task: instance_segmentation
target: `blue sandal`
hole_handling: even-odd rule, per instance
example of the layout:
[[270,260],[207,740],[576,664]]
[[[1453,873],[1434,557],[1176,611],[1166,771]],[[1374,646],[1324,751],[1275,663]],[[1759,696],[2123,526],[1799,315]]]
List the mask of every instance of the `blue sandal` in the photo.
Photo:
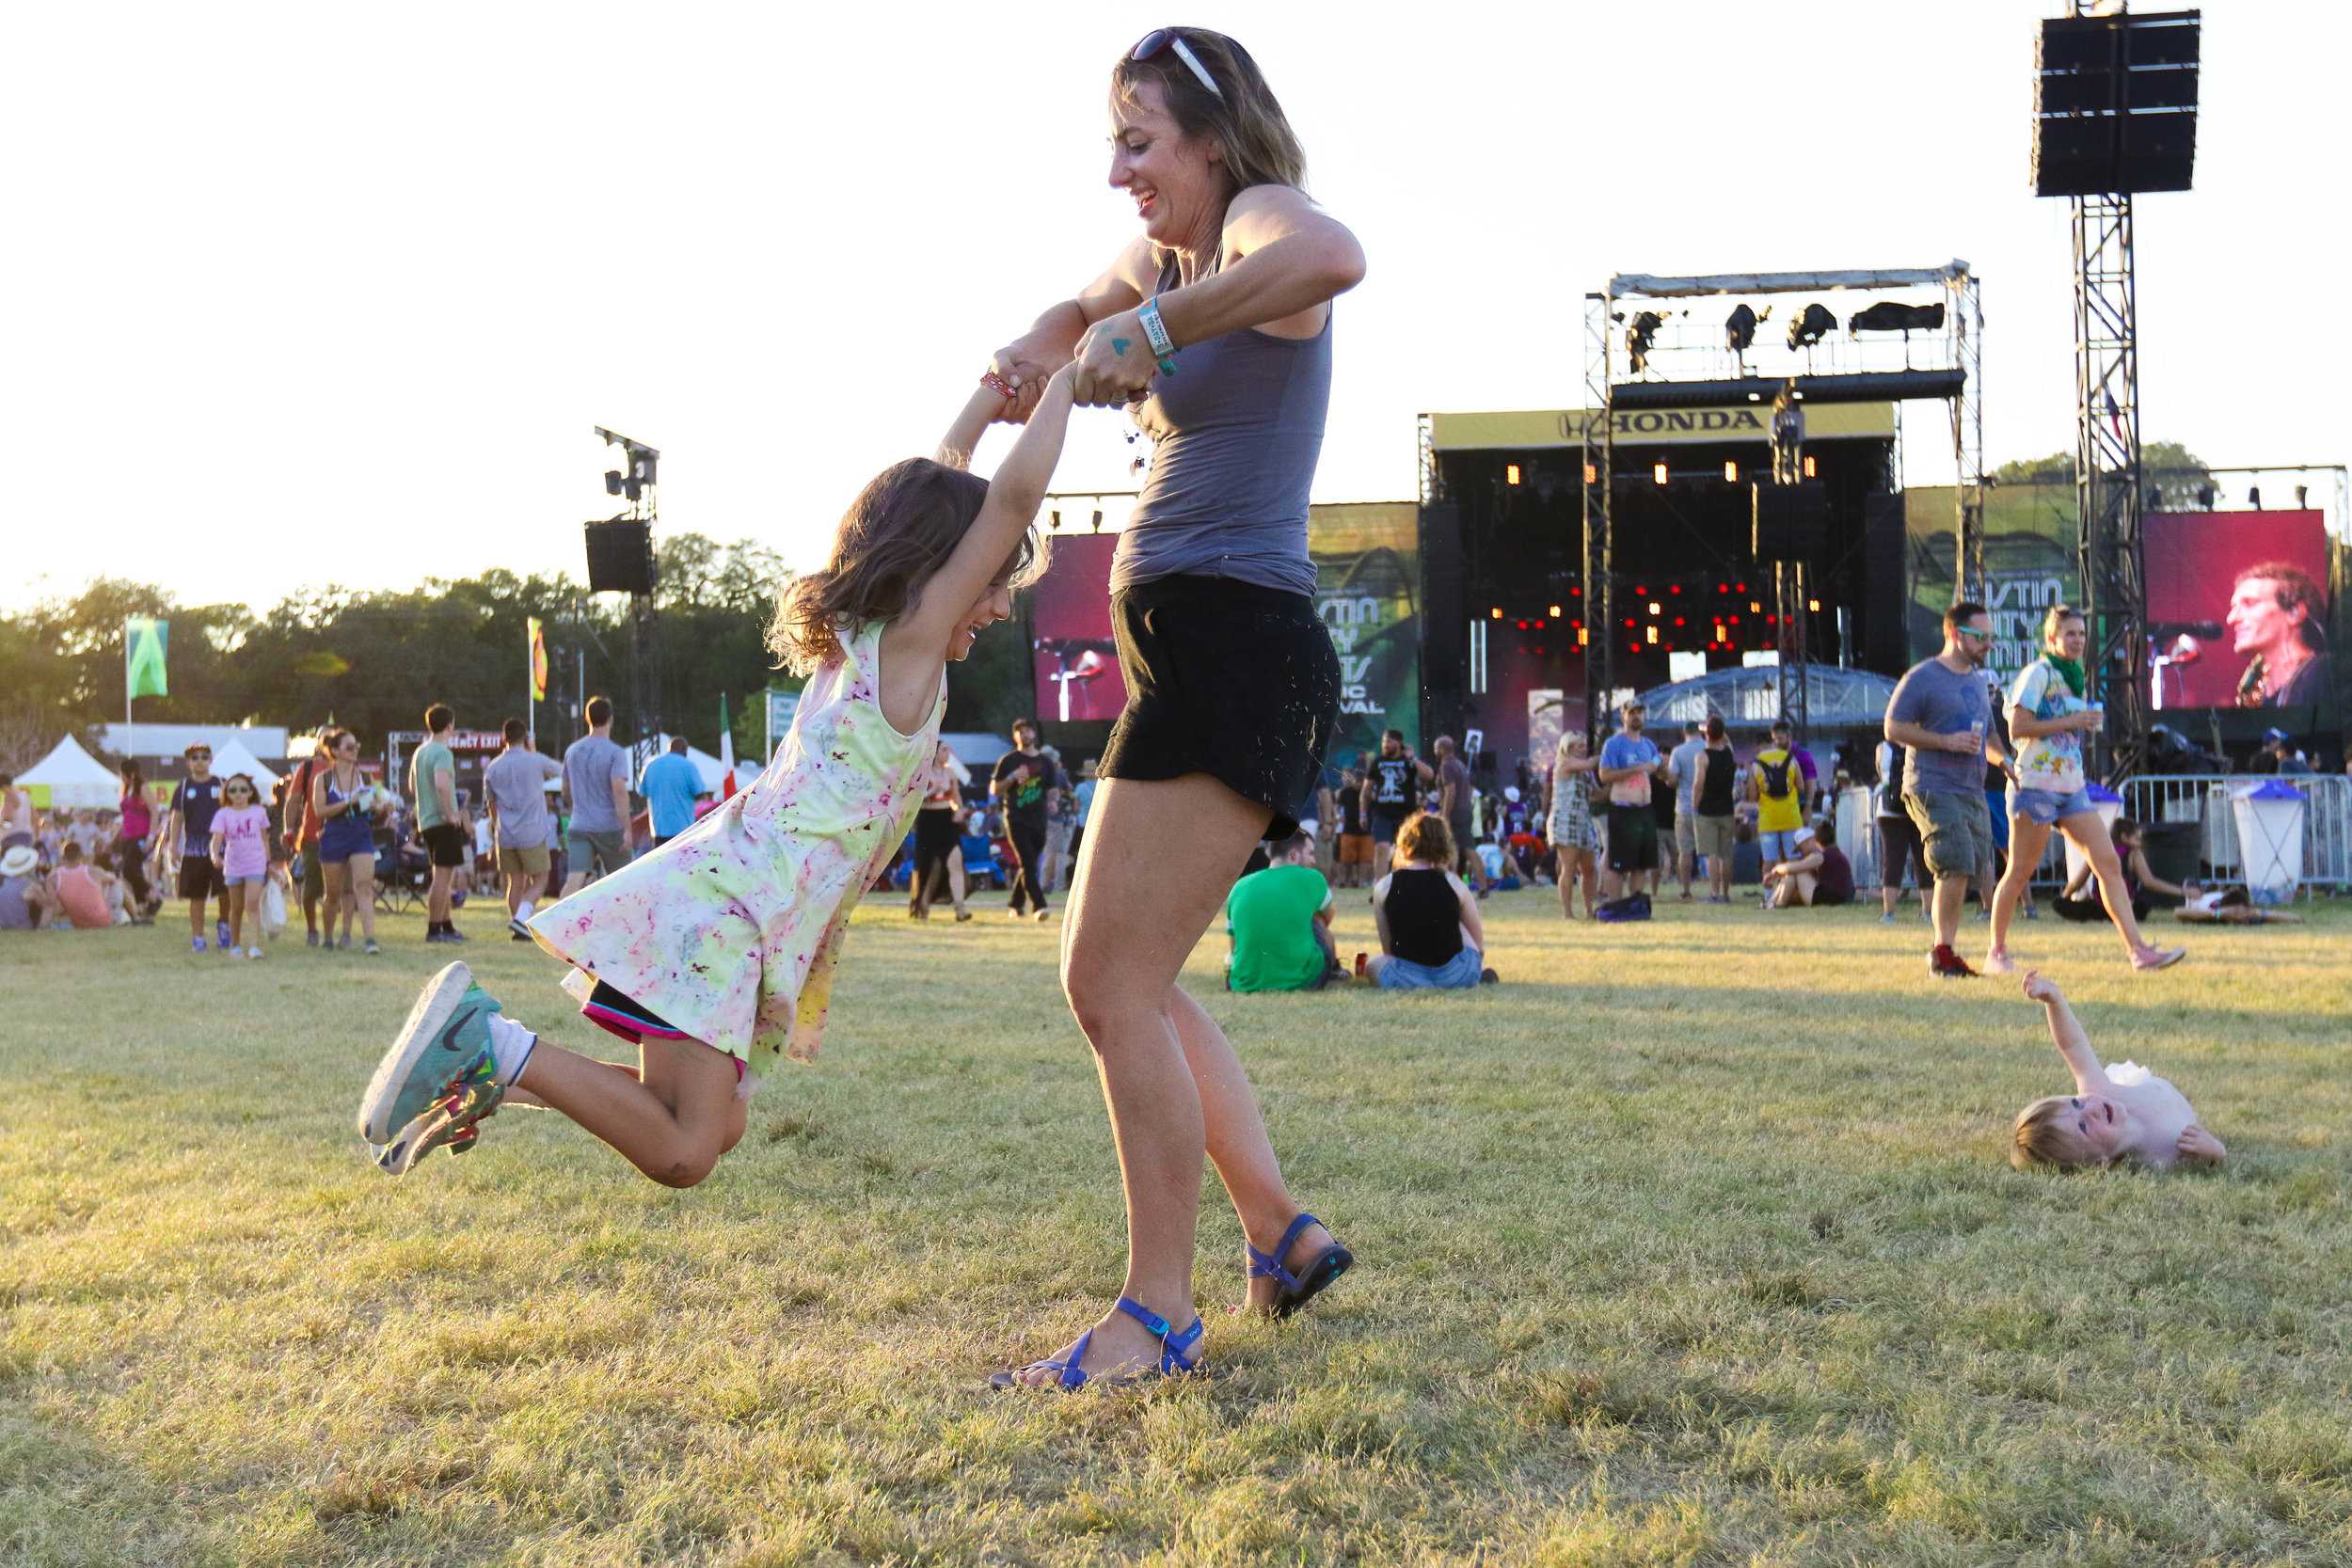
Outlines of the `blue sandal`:
[[1307,1305],[1313,1297],[1338,1279],[1354,1262],[1352,1252],[1336,1242],[1312,1260],[1300,1274],[1293,1275],[1281,1262],[1295,1240],[1307,1227],[1322,1224],[1312,1213],[1301,1212],[1291,1224],[1271,1254],[1260,1251],[1245,1239],[1245,1247],[1250,1259],[1249,1277],[1275,1277],[1281,1290],[1270,1312],[1277,1319],[1287,1318]]
[[[1093,1332],[1091,1328],[1080,1337],[1067,1361],[1042,1360],[1020,1369],[1021,1372],[1050,1369],[1058,1374],[1055,1384],[1063,1391],[1073,1391],[1090,1384],[1105,1389],[1131,1386],[1152,1378],[1178,1377],[1195,1371],[1199,1359],[1191,1354],[1204,1333],[1204,1322],[1198,1316],[1181,1335],[1173,1332],[1168,1321],[1123,1295],[1116,1302],[1117,1309],[1138,1321],[1162,1342],[1162,1352],[1157,1371],[1138,1371],[1109,1377],[1093,1376],[1084,1371],[1081,1365]],[[1004,1370],[991,1375],[990,1386],[999,1389],[1019,1389],[1031,1386],[1021,1382],[1017,1371]]]

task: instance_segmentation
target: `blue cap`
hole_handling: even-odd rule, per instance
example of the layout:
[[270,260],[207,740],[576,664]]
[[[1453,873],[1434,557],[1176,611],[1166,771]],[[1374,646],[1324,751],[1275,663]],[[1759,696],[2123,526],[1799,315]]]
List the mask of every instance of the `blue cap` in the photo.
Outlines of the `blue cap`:
[[2291,743],[2293,737],[2282,729],[2274,727],[2265,731],[2262,739],[2266,744],[2280,744]]

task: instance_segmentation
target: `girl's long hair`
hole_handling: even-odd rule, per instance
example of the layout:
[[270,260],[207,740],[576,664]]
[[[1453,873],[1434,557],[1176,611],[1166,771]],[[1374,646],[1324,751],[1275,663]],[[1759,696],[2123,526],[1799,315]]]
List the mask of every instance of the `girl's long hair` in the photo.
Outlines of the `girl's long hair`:
[[[781,595],[766,639],[781,666],[804,676],[841,660],[844,639],[866,622],[894,620],[914,606],[930,577],[945,563],[980,512],[988,491],[986,481],[924,457],[896,463],[869,483],[841,519],[829,560],[820,569],[794,579]],[[1031,579],[1041,555],[1035,531],[1025,530],[1005,565],[1004,578],[1017,588]]]

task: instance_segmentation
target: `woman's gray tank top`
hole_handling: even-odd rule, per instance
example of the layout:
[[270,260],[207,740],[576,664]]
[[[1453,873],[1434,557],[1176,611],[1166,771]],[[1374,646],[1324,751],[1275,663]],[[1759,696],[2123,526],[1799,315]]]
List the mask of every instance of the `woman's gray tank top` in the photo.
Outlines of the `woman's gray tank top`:
[[[1155,443],[1151,474],[1114,554],[1113,591],[1179,574],[1218,576],[1310,596],[1317,578],[1308,549],[1308,500],[1327,421],[1330,389],[1332,321],[1329,315],[1315,338],[1289,341],[1246,327],[1180,349],[1175,376],[1160,375],[1134,415],[1138,428]],[[1172,255],[1160,278],[1162,292],[1177,286],[1177,264]]]

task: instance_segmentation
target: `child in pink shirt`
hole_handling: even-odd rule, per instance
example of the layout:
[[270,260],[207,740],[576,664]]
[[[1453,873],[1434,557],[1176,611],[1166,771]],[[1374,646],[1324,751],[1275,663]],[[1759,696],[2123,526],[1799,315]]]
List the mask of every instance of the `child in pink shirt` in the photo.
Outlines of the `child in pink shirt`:
[[230,934],[226,951],[233,957],[244,941],[244,927],[248,914],[253,921],[252,945],[243,948],[247,959],[262,958],[260,911],[268,872],[269,813],[260,802],[257,788],[249,776],[239,772],[225,781],[222,805],[212,820],[210,856],[220,868],[224,887],[223,905]]

